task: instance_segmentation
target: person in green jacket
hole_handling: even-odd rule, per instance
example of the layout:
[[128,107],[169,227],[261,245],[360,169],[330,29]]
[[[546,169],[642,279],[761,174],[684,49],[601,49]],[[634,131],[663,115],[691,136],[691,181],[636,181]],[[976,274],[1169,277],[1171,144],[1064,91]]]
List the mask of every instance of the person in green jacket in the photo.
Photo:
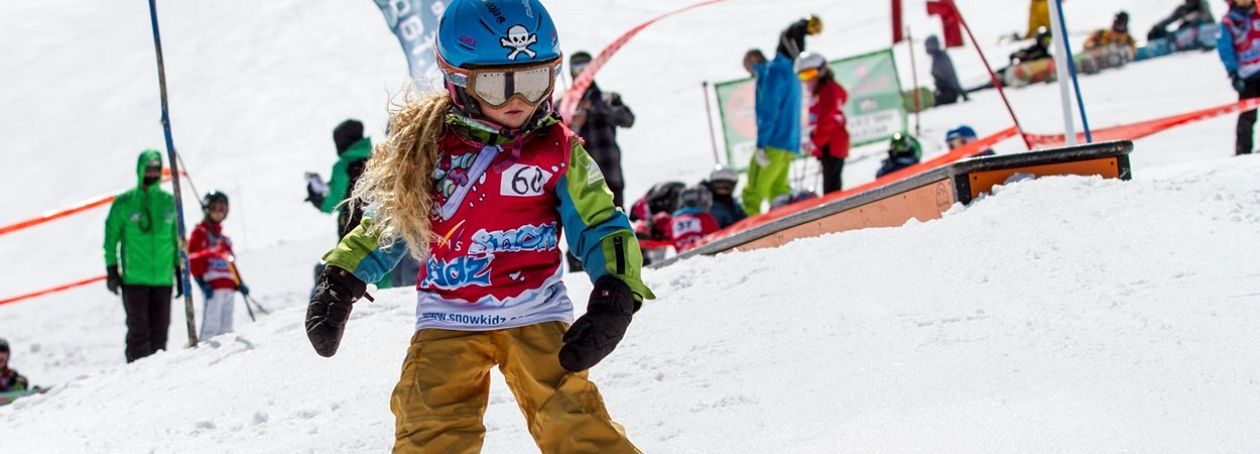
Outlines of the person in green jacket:
[[[172,283],[178,283],[177,226],[174,196],[160,188],[163,165],[161,154],[157,150],[147,149],[140,154],[137,163],[137,187],[118,195],[111,206],[105,225],[104,253],[107,275],[107,288],[115,294],[121,293],[126,313],[126,362],[132,362],[166,348],[170,320]],[[182,285],[178,285],[176,298],[182,297]]]
[[333,136],[339,158],[332,170],[329,183],[324,184],[317,174],[308,174],[308,201],[325,213],[338,212],[338,238],[342,238],[361,223],[362,209],[358,207],[352,209],[341,205],[349,196],[372,155],[373,148],[370,138],[364,136],[364,125],[355,119],[346,119],[334,129]]
[[[333,138],[339,158],[331,172],[330,180],[326,185],[317,174],[308,173],[307,201],[325,213],[338,213],[338,240],[343,238],[362,222],[363,208],[358,206],[352,207],[342,204],[351,194],[360,176],[365,170],[373,152],[373,145],[369,137],[364,136],[364,125],[357,120],[347,119],[338,125],[333,132]],[[413,285],[420,268],[419,262],[412,258],[404,258],[400,264],[389,274],[382,277],[376,284],[378,288],[387,288]],[[322,273],[324,265],[321,263],[314,268],[316,279]]]

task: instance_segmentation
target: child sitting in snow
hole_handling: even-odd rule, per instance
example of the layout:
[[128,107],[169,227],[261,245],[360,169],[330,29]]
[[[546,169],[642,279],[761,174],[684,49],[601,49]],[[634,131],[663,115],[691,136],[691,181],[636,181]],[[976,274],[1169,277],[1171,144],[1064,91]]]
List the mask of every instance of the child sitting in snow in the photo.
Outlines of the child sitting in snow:
[[695,248],[703,238],[719,229],[716,219],[709,213],[712,203],[712,196],[709,190],[702,184],[684,189],[679,195],[679,209],[673,213],[670,224],[671,240],[676,250],[680,253]]
[[5,393],[28,390],[29,384],[27,379],[9,367],[10,348],[8,343],[5,339],[0,339],[0,393]]

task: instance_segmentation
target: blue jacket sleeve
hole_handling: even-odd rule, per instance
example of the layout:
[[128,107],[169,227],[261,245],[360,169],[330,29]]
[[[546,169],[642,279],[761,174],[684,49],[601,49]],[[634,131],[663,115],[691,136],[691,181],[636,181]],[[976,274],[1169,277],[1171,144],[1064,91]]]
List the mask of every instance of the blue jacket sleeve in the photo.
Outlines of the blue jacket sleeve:
[[324,259],[328,265],[337,267],[350,272],[365,283],[375,283],[391,272],[408,252],[408,246],[400,239],[387,248],[380,245],[380,236],[369,231],[373,220],[365,216],[360,224],[344,237],[334,249],[325,254]]
[[1233,43],[1234,40],[1232,30],[1228,20],[1226,19],[1220,24],[1217,42],[1217,48],[1220,58],[1228,73],[1232,74],[1236,74],[1238,70],[1238,62]]
[[756,147],[763,148],[769,146],[772,139],[780,122],[781,106],[784,96],[780,95],[786,90],[780,73],[772,68],[767,67],[764,71],[759,71],[759,76],[757,82],[756,123],[757,127],[757,134]]

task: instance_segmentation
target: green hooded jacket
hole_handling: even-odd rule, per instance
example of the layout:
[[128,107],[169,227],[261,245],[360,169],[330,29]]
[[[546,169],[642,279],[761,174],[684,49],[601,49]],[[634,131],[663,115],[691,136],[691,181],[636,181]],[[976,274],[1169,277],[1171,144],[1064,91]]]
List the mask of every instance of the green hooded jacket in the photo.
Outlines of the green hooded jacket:
[[105,225],[104,252],[106,267],[121,265],[120,269],[123,283],[127,285],[172,286],[177,262],[177,224],[174,197],[161,189],[159,182],[145,187],[143,181],[145,166],[152,161],[162,162],[161,152],[150,149],[141,152],[136,165],[137,187],[118,195],[111,206]]
[[329,191],[320,208],[324,213],[333,213],[339,204],[350,196],[349,191],[351,187],[351,177],[348,171],[350,164],[356,161],[368,159],[372,156],[373,148],[370,138],[366,137],[351,145],[345,152],[341,154],[338,161],[333,167],[329,183]]

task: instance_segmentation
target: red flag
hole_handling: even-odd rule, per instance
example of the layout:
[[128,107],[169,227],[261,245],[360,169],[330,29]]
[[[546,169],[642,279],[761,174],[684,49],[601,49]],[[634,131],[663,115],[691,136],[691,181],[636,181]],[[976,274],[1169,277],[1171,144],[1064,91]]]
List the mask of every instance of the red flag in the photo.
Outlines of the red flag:
[[952,1],[948,0],[931,0],[926,3],[928,15],[939,16],[942,23],[944,44],[946,48],[960,47],[964,46],[960,24],[960,17]]
[[893,26],[892,44],[897,44],[905,39],[904,34],[902,7],[902,0],[892,0],[892,28]]

